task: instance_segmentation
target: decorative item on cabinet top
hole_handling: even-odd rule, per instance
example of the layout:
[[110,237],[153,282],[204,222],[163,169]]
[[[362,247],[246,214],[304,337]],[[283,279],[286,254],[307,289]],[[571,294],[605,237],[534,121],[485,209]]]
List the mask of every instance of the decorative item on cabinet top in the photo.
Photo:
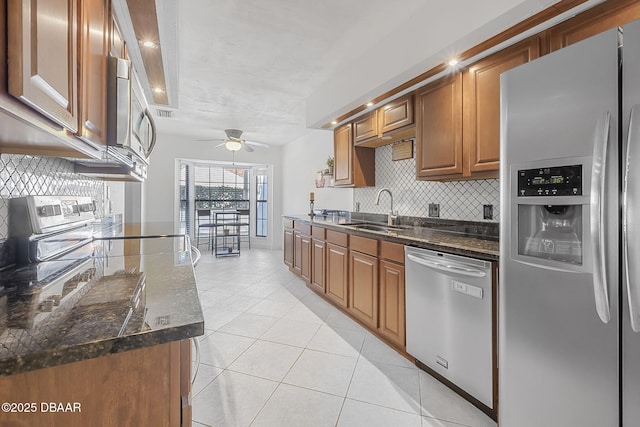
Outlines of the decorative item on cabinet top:
[[316,188],[330,187],[334,187],[334,158],[331,156],[329,156],[326,161],[327,168],[322,170],[318,171],[315,179],[315,184]]

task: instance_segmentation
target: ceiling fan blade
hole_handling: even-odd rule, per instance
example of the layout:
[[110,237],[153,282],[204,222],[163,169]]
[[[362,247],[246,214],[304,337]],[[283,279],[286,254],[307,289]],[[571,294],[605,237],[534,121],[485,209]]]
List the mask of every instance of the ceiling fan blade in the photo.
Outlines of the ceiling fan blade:
[[242,144],[242,145],[247,152],[253,152],[254,150],[254,149],[250,147],[250,146],[246,144]]
[[270,144],[262,143],[263,142],[248,141],[245,140],[244,143],[250,145],[262,147],[267,148],[271,147],[268,145]]
[[219,138],[214,138],[216,139],[198,139],[195,141],[202,142],[224,142],[227,140]]

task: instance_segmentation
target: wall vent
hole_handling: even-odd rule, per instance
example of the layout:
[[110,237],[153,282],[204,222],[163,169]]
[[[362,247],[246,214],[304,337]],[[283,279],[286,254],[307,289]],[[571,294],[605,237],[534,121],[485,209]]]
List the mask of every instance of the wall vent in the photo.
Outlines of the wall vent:
[[169,118],[171,118],[173,115],[173,111],[169,110],[159,109],[157,109],[157,113],[158,117]]

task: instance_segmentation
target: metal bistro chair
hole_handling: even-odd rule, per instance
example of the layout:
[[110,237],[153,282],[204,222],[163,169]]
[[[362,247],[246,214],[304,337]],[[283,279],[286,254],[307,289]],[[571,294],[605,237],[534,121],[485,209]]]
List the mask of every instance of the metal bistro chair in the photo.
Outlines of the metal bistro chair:
[[199,247],[201,243],[200,244],[200,240],[201,228],[207,228],[207,248],[211,250],[212,244],[212,230],[216,225],[212,218],[211,209],[196,209],[196,223],[197,227],[196,242],[196,246]]

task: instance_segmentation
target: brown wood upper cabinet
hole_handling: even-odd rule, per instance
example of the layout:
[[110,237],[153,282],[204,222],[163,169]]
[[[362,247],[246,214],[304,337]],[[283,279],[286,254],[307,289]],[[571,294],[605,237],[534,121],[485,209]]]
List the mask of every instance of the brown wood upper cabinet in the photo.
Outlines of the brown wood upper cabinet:
[[418,179],[437,180],[478,179],[497,177],[499,169],[500,123],[500,77],[501,73],[540,56],[542,39],[536,36],[489,56],[470,66],[466,71],[443,78],[420,89],[416,93],[417,122],[416,127],[416,175]]
[[81,5],[81,68],[81,93],[80,124],[79,137],[86,141],[99,145],[106,145],[106,130],[107,74],[106,61],[111,42],[109,35],[110,13],[110,0],[82,0]]
[[574,17],[555,26],[549,30],[550,50],[555,51],[612,28],[618,27],[640,18],[640,2],[634,1],[619,1],[615,2],[606,2],[591,9],[578,16]]
[[336,187],[362,187],[375,185],[375,153],[374,148],[354,147],[353,136],[352,132],[353,126],[350,122],[339,127],[334,130],[334,178]]
[[35,2],[30,0],[10,0],[7,5],[8,19],[8,92],[18,98],[52,120],[74,133],[78,131],[78,36],[78,0],[44,0]]
[[[354,142],[356,146],[373,147],[377,147],[391,143],[394,139],[381,139],[384,137],[398,134],[398,140],[407,137],[411,137],[415,134],[413,129],[414,121],[414,104],[413,95],[409,95],[389,102],[389,103],[358,118],[353,121]],[[397,133],[398,131],[409,128],[412,129],[408,132]]]
[[443,176],[453,176],[462,175],[463,170],[462,163],[462,80],[460,74],[454,74],[423,87],[416,92],[417,119],[416,130],[416,172],[417,178],[426,178],[437,179]]
[[375,110],[353,121],[354,137],[354,143],[357,145],[364,142],[378,138],[378,117],[377,110]]

